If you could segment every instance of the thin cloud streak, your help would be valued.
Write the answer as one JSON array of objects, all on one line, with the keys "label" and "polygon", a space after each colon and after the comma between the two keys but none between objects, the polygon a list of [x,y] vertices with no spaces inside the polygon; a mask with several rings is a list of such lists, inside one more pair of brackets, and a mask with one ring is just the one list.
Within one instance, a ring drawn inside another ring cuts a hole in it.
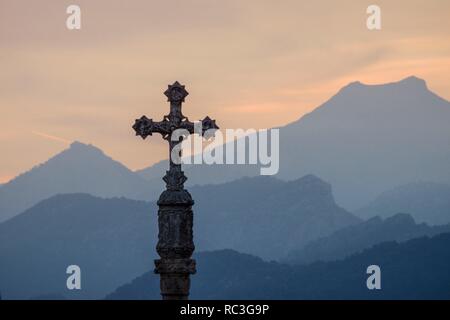
[{"label": "thin cloud streak", "polygon": [[60,137],[59,137],[45,133],[36,131],[32,131],[31,133],[33,134],[49,140],[55,141],[62,142],[66,144],[69,144],[73,142],[73,141]]}]

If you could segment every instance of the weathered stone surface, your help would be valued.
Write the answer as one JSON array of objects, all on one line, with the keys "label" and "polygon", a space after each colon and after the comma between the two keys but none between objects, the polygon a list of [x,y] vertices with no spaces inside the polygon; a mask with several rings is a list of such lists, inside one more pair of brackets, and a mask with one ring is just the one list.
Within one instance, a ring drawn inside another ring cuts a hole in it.
[{"label": "weathered stone surface", "polygon": [[[161,259],[155,261],[155,273],[160,274],[161,295],[164,300],[181,300],[188,299],[190,284],[190,275],[196,272],[195,260],[190,258],[195,249],[193,238],[193,215],[192,206],[194,202],[189,192],[184,189],[184,183],[187,179],[182,170],[180,164],[175,164],[170,158],[170,167],[163,179],[166,183],[166,189],[161,195],[158,201],[158,223],[159,229],[157,251]],[[163,117],[163,121],[155,122],[145,116],[135,120],[133,127],[137,135],[144,139],[153,133],[160,133],[163,138],[169,142],[169,154],[172,154],[172,150],[181,141],[171,141],[171,134],[178,129],[186,129],[189,133],[194,134],[194,123],[190,122],[182,113],[181,109],[182,103],[188,94],[184,86],[175,81],[164,93],[170,103],[170,114]],[[219,129],[215,122],[207,116],[202,121],[202,136],[210,129]]]}]

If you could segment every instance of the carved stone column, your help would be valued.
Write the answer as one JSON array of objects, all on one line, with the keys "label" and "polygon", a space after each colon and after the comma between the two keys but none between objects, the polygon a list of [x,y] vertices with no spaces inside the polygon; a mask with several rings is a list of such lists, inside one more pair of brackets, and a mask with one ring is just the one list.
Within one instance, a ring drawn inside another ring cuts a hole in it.
[{"label": "carved stone column", "polygon": [[[196,273],[196,267],[195,260],[191,259],[192,254],[195,248],[193,241],[193,215],[192,206],[194,203],[191,196],[187,190],[182,189],[180,190],[167,190],[162,193],[158,201],[159,210],[158,215],[159,233],[158,238],[157,251],[161,258],[155,261],[155,273],[160,274],[161,297],[166,300],[180,300],[187,299],[189,295],[190,283],[190,275]],[[166,176],[170,175],[170,170]]]}]

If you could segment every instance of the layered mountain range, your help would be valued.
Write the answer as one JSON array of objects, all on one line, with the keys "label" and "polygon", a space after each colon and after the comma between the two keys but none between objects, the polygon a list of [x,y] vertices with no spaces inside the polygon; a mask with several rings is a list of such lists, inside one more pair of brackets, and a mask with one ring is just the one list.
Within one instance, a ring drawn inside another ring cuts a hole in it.
[{"label": "layered mountain range", "polygon": [[425,236],[433,236],[442,233],[450,233],[450,224],[439,226],[430,226],[424,223],[417,224],[409,214],[397,214],[390,217],[383,219],[377,216],[361,223],[342,228],[331,235],[309,242],[308,244],[289,253],[288,257],[284,261],[291,264],[306,264],[318,261],[331,261],[343,259],[353,254],[361,252],[366,249],[383,242],[392,241],[403,242],[408,240]]},{"label": "layered mountain range", "polygon": [[[79,265],[83,271],[86,284],[81,291],[69,293],[71,298],[98,298],[120,284],[132,279],[150,268],[156,255],[155,249],[157,238],[157,204],[121,198],[104,199],[85,194],[65,194],[47,199],[9,220],[0,224],[0,290],[9,298],[26,298],[48,294],[65,292],[65,267],[74,264]],[[296,181],[285,182],[269,177],[244,178],[224,185],[197,187],[192,188],[192,193],[198,204],[194,205],[195,215],[195,228],[194,233],[197,250],[232,249],[260,256],[268,260],[281,258],[294,249],[312,240],[329,235],[339,229],[360,222],[360,220],[335,204],[328,184],[313,176],[306,176]]]},{"label": "layered mountain range", "polygon": [[[333,299],[337,300],[354,299],[372,300],[381,299],[387,300],[396,299],[402,300],[411,299],[450,299],[450,252],[448,248],[450,244],[450,234],[446,233],[431,238],[423,237],[399,244],[395,242],[386,242],[340,261],[323,263],[316,263],[305,266],[290,266],[272,262],[265,262],[256,257],[229,250],[200,253],[196,255],[199,273],[193,276],[191,295],[191,299],[244,299],[281,299],[286,300]],[[109,294],[106,298],[111,300],[146,299],[159,299],[159,280],[156,274],[148,272]],[[381,271],[381,290],[368,290],[366,284],[368,276],[366,267],[377,264]]]},{"label": "layered mountain range", "polygon": [[[409,77],[397,82],[378,85],[367,85],[360,82],[354,82],[344,87],[335,95],[319,107],[292,123],[280,128],[280,170],[276,177],[285,180],[293,180],[308,174],[316,175],[333,185],[337,203],[349,210],[356,210],[366,205],[380,194],[397,186],[419,181],[424,181],[450,184],[450,107],[450,103],[429,90],[425,81],[416,77]],[[189,178],[188,185],[218,183],[234,180],[242,176],[251,176],[259,174],[258,166],[218,165],[192,165],[185,168]],[[155,179],[163,169],[166,163],[162,162],[138,172],[145,178]]]},{"label": "layered mountain range", "polygon": [[[419,262],[427,257],[445,265],[441,249],[445,239],[402,243],[414,238],[449,232],[450,209],[450,103],[429,91],[424,81],[413,76],[395,83],[371,86],[355,82],[341,89],[335,96],[311,113],[280,129],[280,171],[275,177],[259,176],[259,166],[213,165],[185,166],[189,189],[196,202],[194,209],[195,220],[194,234],[197,251],[217,250],[198,256],[206,268],[222,270],[219,264],[230,265],[230,259],[237,259],[232,273],[223,277],[211,271],[207,277],[216,277],[222,291],[214,293],[201,280],[193,290],[194,296],[205,298],[224,297],[240,298],[248,293],[242,285],[255,286],[254,280],[265,276],[272,298],[285,297],[334,297],[335,290],[345,290],[343,283],[334,281],[330,287],[320,281],[319,275],[330,268],[339,271],[331,274],[352,282],[353,276],[344,273],[344,268],[353,268],[357,259],[367,263],[388,262],[387,254],[398,254],[406,259],[406,252],[411,249],[423,280],[430,267]],[[155,201],[164,188],[162,178],[168,162],[162,162],[143,170],[133,172],[92,145],[74,142],[69,148],[0,187],[0,291],[5,298],[59,297],[93,299],[101,298],[152,268],[157,235],[157,207]],[[83,290],[69,292],[65,286],[66,266],[78,264],[83,271]],[[433,282],[429,287],[422,283],[422,296],[413,290],[407,297],[446,296],[441,294],[446,287]],[[149,297],[157,292],[139,293],[140,284],[130,292],[121,289],[109,297]],[[406,292],[393,290],[379,297],[400,297]],[[396,241],[402,244],[387,244],[385,254],[377,245],[386,241]],[[347,297],[372,297],[349,289]],[[311,279],[329,295],[318,295]],[[277,260],[304,266],[290,266],[266,261]],[[423,249],[436,253],[436,258],[417,252]],[[305,284],[303,289],[297,289],[295,276]],[[404,260],[392,267],[397,270],[406,266]],[[284,279],[269,272],[290,274]],[[253,275],[245,273],[248,267],[256,269]],[[447,274],[441,269],[439,275],[446,279]],[[318,261],[327,262],[303,268]],[[308,272],[318,277],[306,278]],[[388,278],[397,283],[393,274]],[[139,278],[148,281],[149,275]],[[219,250],[232,249],[239,252]],[[251,254],[260,258],[242,255]]]},{"label": "layered mountain range", "polygon": [[[309,174],[314,174],[332,185],[337,203],[348,210],[356,212],[365,218],[375,215],[378,208],[365,208],[383,193],[396,187],[422,181],[437,184],[450,184],[450,103],[430,91],[424,81],[415,77],[410,77],[398,82],[380,85],[366,85],[359,82],[354,82],[343,88],[329,100],[310,113],[290,124],[280,128],[280,170],[276,177],[286,181],[298,179]],[[96,147],[75,142],[66,150],[0,187],[0,222],[8,219],[43,200],[57,194],[82,192],[102,197],[122,196],[139,200],[156,200],[164,186],[161,179],[167,167],[167,161],[163,161],[148,168],[134,172],[109,157]],[[260,175],[259,167],[255,165],[186,165],[184,169],[188,177],[187,186],[227,183],[246,176]],[[439,209],[440,218],[429,218],[417,216],[412,213],[417,220],[435,224],[449,222],[448,213]],[[396,211],[409,212],[405,206],[395,206]],[[389,215],[397,213],[387,210]],[[424,198],[425,202],[434,203]]]}]

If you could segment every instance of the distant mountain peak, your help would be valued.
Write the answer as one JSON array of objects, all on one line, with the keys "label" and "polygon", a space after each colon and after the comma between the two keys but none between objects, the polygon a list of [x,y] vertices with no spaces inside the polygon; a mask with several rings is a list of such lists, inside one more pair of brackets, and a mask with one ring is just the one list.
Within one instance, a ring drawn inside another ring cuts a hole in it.
[{"label": "distant mountain peak", "polygon": [[414,225],[416,224],[414,219],[410,214],[404,213],[398,213],[390,217],[387,217],[385,220],[386,223],[396,224],[409,225]]},{"label": "distant mountain peak", "polygon": [[10,218],[31,207],[39,202],[56,194],[79,193],[81,192],[107,198],[124,196],[133,199],[149,198],[149,194],[153,194],[152,185],[134,173],[121,163],[113,159],[95,146],[75,141],[67,148],[52,157],[45,162],[36,166],[12,180],[8,185],[0,187],[0,222]]},{"label": "distant mountain peak", "polygon": [[422,86],[426,88],[427,86],[426,81],[423,79],[419,78],[415,76],[410,76],[408,77],[403,79],[398,82],[400,85],[400,83],[403,84],[415,85]]},{"label": "distant mountain peak", "polygon": [[312,183],[327,184],[327,183],[315,175],[313,174],[308,174],[298,179],[299,182],[304,183]]},{"label": "distant mountain peak", "polygon": [[394,82],[379,84],[366,84],[359,81],[354,81],[343,87],[340,91],[347,93],[353,93],[358,91],[362,89],[385,88],[394,87],[399,88],[403,88],[416,91],[419,90],[428,90],[428,88],[425,80],[422,79],[415,76],[410,76],[401,80]]},{"label": "distant mountain peak", "polygon": [[78,151],[90,151],[90,152],[94,151],[103,154],[103,151],[97,147],[91,144],[87,144],[77,141],[75,141],[70,144],[70,148],[67,150]]},{"label": "distant mountain peak", "polygon": [[332,189],[331,185],[318,177],[312,174],[308,174],[298,179],[291,181],[291,185],[292,184],[296,186],[300,186],[303,189],[305,189],[313,191],[321,190],[325,193],[329,193],[330,194],[332,193]]},{"label": "distant mountain peak", "polygon": [[422,79],[415,76],[410,76],[408,77],[403,79],[397,82],[395,82],[387,84],[389,86],[401,89],[409,93],[416,92],[414,93],[429,92],[426,81]]},{"label": "distant mountain peak", "polygon": [[354,81],[352,82],[351,82],[347,85],[342,88],[343,89],[347,89],[363,87],[370,86],[359,81]]},{"label": "distant mountain peak", "polygon": [[356,211],[358,216],[367,217],[378,215],[384,217],[388,217],[400,212],[406,212],[410,214],[414,220],[420,223],[425,222],[432,225],[441,225],[449,222],[450,204],[450,185],[443,183],[423,181],[412,182],[389,189],[383,192],[379,195],[366,206]]}]

